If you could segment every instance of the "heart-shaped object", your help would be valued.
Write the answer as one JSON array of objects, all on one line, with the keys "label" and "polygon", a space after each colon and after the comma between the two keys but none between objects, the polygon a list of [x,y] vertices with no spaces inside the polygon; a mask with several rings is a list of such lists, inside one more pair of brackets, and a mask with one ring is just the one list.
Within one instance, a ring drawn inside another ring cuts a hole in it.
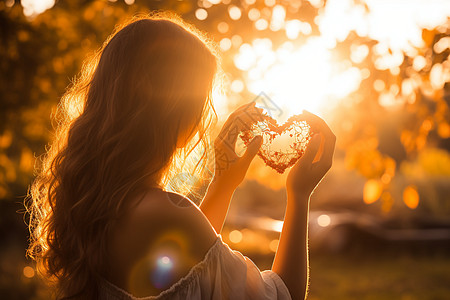
[{"label": "heart-shaped object", "polygon": [[[310,140],[313,133],[310,126],[302,117],[302,115],[297,115],[291,116],[283,125],[278,125],[277,121],[268,115],[263,114],[263,120],[253,123],[250,128],[242,130],[239,136],[246,146],[257,135],[263,136],[263,143],[257,154],[264,161],[266,165],[272,168],[281,174],[288,168],[294,165],[303,155]],[[282,140],[283,145],[283,141],[285,146],[280,148],[280,144],[276,150],[272,149],[274,143],[277,139]]]}]

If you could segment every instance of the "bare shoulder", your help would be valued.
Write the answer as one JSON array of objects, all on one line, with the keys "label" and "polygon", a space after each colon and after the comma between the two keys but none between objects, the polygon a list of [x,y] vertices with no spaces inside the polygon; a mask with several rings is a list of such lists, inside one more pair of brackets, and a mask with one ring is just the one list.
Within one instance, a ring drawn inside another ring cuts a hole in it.
[{"label": "bare shoulder", "polygon": [[[125,218],[118,223],[115,230],[112,246],[113,259],[116,270],[112,272],[117,276],[111,276],[111,280],[136,296],[142,296],[156,295],[170,286],[188,273],[193,266],[201,261],[217,239],[217,235],[207,218],[195,204],[187,198],[181,195],[160,190],[153,190],[137,201]],[[171,274],[162,274],[158,275],[158,272],[168,272]],[[149,273],[154,275],[149,277]]]},{"label": "bare shoulder", "polygon": [[180,194],[160,190],[156,190],[149,193],[133,208],[128,221],[135,232],[141,237],[141,241],[145,239],[148,243],[153,244],[162,239],[178,236],[178,238],[183,240],[188,251],[199,258],[203,256],[218,237],[208,220],[195,203]]},{"label": "bare shoulder", "polygon": [[208,220],[196,204],[189,199],[181,195],[176,193],[157,190],[143,198],[135,208],[133,214],[134,222],[137,222],[140,227],[145,228],[146,235],[154,239],[169,232],[177,231],[188,239],[194,240],[197,249],[205,243],[208,249],[217,237],[216,233]]}]

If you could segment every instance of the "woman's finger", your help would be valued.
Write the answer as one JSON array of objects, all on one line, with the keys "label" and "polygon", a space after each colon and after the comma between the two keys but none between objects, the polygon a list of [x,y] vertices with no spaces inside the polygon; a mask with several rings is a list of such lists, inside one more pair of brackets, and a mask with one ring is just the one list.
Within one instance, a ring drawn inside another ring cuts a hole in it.
[{"label": "woman's finger", "polygon": [[243,110],[249,109],[253,107],[255,107],[256,103],[255,101],[251,101],[251,102],[246,103],[238,107],[235,111],[236,112]]},{"label": "woman's finger", "polygon": [[258,152],[262,144],[263,140],[262,136],[260,135],[256,135],[249,144],[245,152],[241,158],[242,163],[243,162],[245,170],[246,168],[247,170],[251,162]]},{"label": "woman's finger", "polygon": [[321,141],[321,137],[320,134],[315,134],[311,139],[307,147],[305,152],[299,161],[303,164],[306,164],[311,165],[319,149]]},{"label": "woman's finger", "polygon": [[242,118],[242,115],[246,115],[247,114],[254,117],[255,119],[259,119],[262,111],[262,109],[258,108],[255,106],[255,102],[253,101],[254,102],[247,103],[241,106],[234,111],[230,114],[225,122],[219,135],[223,138],[225,134],[238,117]]},{"label": "woman's finger", "polygon": [[231,114],[228,118],[224,125],[218,137],[222,143],[226,143],[229,148],[234,149],[236,144],[237,138],[240,132],[245,129],[249,129],[252,125],[254,123],[263,119],[263,117],[260,109],[253,106],[248,106],[246,103],[246,109],[239,109]]},{"label": "woman's finger", "polygon": [[329,127],[325,121],[321,118],[316,115],[311,113],[308,111],[304,110],[303,113],[304,118],[312,128],[315,132],[319,132],[324,133],[325,137],[330,136],[334,136],[334,135]]},{"label": "woman's finger", "polygon": [[335,150],[336,138],[334,134],[325,138],[323,151],[322,156],[320,160],[323,164],[325,168],[331,168],[334,152]]},{"label": "woman's finger", "polygon": [[325,140],[323,144],[323,150],[320,158],[316,163],[315,161],[314,167],[318,169],[320,172],[324,174],[331,168],[333,160],[333,156],[335,147],[335,143],[334,142],[329,140]]},{"label": "woman's finger", "polygon": [[304,110],[305,118],[310,124],[312,128],[315,132],[320,132],[323,136],[324,141],[323,144],[323,150],[320,158],[316,165],[323,171],[327,172],[326,171],[331,168],[335,146],[336,138],[334,134],[324,120],[317,116]]}]

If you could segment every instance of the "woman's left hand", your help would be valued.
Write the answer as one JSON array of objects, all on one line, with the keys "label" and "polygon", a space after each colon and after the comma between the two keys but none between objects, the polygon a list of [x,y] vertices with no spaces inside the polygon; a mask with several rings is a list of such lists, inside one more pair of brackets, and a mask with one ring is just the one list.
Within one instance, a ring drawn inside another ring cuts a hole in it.
[{"label": "woman's left hand", "polygon": [[248,128],[254,123],[263,119],[262,113],[262,109],[255,107],[255,100],[241,106],[232,113],[230,115],[224,124],[219,134],[214,142],[215,154],[215,172],[213,182],[222,188],[230,189],[234,190],[244,179],[249,166],[262,144],[262,136],[257,136],[249,143],[245,152],[242,156],[238,156],[235,151],[237,138],[242,130]]}]

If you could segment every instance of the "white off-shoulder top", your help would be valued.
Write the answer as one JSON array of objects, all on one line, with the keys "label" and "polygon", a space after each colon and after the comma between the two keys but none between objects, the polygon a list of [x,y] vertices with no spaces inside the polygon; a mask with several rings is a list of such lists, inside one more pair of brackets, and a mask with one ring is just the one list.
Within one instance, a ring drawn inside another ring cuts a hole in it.
[{"label": "white off-shoulder top", "polygon": [[278,299],[283,300],[291,299],[289,291],[281,278],[275,272],[268,270],[261,272],[255,264],[247,257],[243,256],[240,252],[230,249],[228,245],[222,241],[220,234],[211,248],[210,248],[202,261],[197,264],[190,270],[188,274],[174,284],[168,289],[162,292],[158,296],[140,297],[136,297],[124,290],[105,280],[100,284],[100,300],[139,300],[162,299],[209,299],[213,300],[226,299],[231,299],[235,300],[244,299]]}]

